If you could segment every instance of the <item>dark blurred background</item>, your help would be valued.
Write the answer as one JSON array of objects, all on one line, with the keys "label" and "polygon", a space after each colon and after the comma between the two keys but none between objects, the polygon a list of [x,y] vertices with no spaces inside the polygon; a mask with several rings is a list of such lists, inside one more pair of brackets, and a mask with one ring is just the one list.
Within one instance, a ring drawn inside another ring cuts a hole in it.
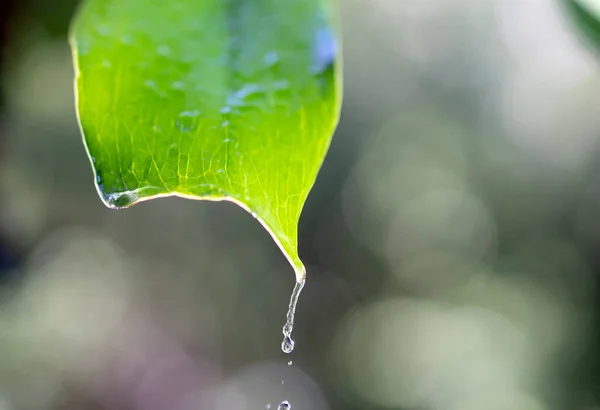
[{"label": "dark blurred background", "polygon": [[97,195],[75,118],[72,63],[66,37],[76,0],[1,0],[0,5],[1,74],[0,129],[0,410],[234,410],[275,409],[281,400],[289,399],[293,410],[360,409],[459,410],[600,410],[600,57],[581,36],[558,0],[342,0],[345,50],[345,97],[342,119],[330,151],[300,221],[300,251],[308,269],[308,282],[300,300],[295,331],[296,349],[289,357],[280,351],[281,331],[295,274],[269,236],[255,220],[234,205],[163,198],[120,211],[105,209]]}]

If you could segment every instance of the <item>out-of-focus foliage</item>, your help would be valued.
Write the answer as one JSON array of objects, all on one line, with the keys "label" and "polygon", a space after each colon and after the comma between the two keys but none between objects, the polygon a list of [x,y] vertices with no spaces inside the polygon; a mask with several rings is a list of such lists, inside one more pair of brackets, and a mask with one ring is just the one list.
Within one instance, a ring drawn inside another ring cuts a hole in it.
[{"label": "out-of-focus foliage", "polygon": [[579,27],[583,33],[585,33],[595,46],[600,48],[600,1],[596,0],[564,0],[567,8],[571,14],[575,22]]},{"label": "out-of-focus foliage", "polygon": [[4,79],[7,104],[0,123],[0,235],[8,258],[0,317],[0,406],[12,409],[189,409],[200,410],[259,409],[288,398],[293,409],[370,410],[590,410],[600,408],[600,171],[600,73],[598,59],[575,29],[561,2],[530,0],[350,0],[342,2],[345,52],[345,103],[338,131],[300,221],[300,255],[308,264],[309,278],[297,311],[295,352],[289,357],[280,352],[281,323],[293,282],[285,273],[288,264],[261,228],[236,207],[166,198],[119,212],[108,210],[98,200],[73,113],[71,60],[66,42],[53,40],[32,26],[12,41],[29,41],[9,57]]}]

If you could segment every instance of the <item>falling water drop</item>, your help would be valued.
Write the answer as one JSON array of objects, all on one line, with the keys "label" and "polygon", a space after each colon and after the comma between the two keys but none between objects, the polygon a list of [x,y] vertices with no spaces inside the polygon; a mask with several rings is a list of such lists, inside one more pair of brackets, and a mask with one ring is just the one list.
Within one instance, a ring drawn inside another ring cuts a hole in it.
[{"label": "falling water drop", "polygon": [[294,348],[294,342],[291,336],[293,330],[294,320],[296,308],[298,302],[299,296],[304,286],[305,282],[305,272],[303,272],[301,281],[296,282],[294,289],[290,298],[288,310],[286,323],[283,328],[283,334],[284,336],[281,347],[283,352],[287,354],[291,353]]},{"label": "falling water drop", "polygon": [[291,353],[293,351],[295,342],[289,336],[285,336],[282,342],[282,351],[287,354]]},{"label": "falling water drop", "polygon": [[288,361],[288,366],[290,366],[294,363],[291,361],[292,360]]},{"label": "falling water drop", "polygon": [[287,410],[291,409],[291,406],[288,401],[284,401],[280,403],[277,410]]}]

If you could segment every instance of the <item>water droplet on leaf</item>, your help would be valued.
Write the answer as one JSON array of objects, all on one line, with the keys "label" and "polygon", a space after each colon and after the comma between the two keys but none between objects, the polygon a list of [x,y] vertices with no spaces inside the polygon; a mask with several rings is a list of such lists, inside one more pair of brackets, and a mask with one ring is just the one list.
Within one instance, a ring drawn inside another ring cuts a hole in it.
[{"label": "water droplet on leaf", "polygon": [[235,107],[242,107],[248,105],[247,98],[263,92],[265,91],[264,88],[257,84],[246,84],[246,85],[229,95],[227,99],[227,105]]},{"label": "water droplet on leaf", "polygon": [[338,47],[335,34],[330,28],[322,28],[317,31],[315,40],[314,57],[313,65],[312,69],[315,74],[319,74],[324,72],[329,67],[333,64],[338,53]]},{"label": "water droplet on leaf", "polygon": [[199,114],[199,111],[196,110],[192,111],[187,111],[181,112],[177,120],[176,121],[176,125],[179,130],[183,132],[188,132],[194,129],[196,125],[196,118]]},{"label": "water droplet on leaf", "polygon": [[278,91],[287,89],[290,87],[290,83],[289,81],[285,79],[281,79],[272,83],[272,86],[273,90]]}]

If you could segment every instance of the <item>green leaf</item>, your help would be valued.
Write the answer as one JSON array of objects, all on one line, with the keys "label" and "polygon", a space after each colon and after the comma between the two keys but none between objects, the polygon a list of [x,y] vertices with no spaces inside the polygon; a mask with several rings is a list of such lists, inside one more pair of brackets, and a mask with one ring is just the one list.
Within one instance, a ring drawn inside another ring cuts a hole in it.
[{"label": "green leaf", "polygon": [[295,269],[298,279],[303,278],[304,269],[297,252],[297,224],[303,206],[327,151],[338,120],[341,98],[339,43],[334,21],[335,11],[331,0],[86,0],[72,25],[71,42],[76,70],[77,106],[81,128],[95,174],[98,191],[105,204],[112,208],[128,207],[138,202],[164,196],[177,196],[195,199],[231,201],[252,213],[270,233]]},{"label": "green leaf", "polygon": [[600,0],[563,0],[569,13],[582,33],[595,45],[597,50],[600,51]]}]

